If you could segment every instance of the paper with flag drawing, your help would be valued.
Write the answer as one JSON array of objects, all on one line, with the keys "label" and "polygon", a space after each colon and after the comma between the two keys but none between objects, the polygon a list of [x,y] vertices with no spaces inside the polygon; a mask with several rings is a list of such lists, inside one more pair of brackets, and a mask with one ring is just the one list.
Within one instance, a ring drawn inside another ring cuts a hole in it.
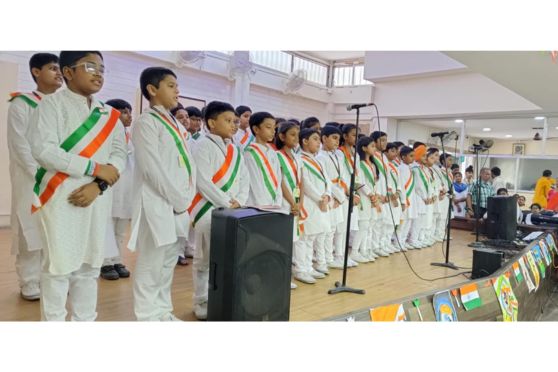
[{"label": "paper with flag drawing", "polygon": [[546,236],[546,240],[551,250],[553,250],[557,253],[558,253],[554,238],[551,234],[549,234]]},{"label": "paper with flag drawing", "polygon": [[532,253],[535,261],[538,266],[540,270],[541,276],[544,279],[546,276],[546,270],[545,265],[542,258],[541,251],[540,247],[536,244],[531,250]]},{"label": "paper with flag drawing", "polygon": [[522,282],[524,278],[520,269],[519,262],[516,262],[512,263],[512,266],[515,277],[518,283],[518,284]]},{"label": "paper with flag drawing", "polygon": [[508,278],[506,275],[501,275],[492,283],[499,301],[503,316],[503,321],[517,321],[518,311],[518,302],[515,296]]},{"label": "paper with flag drawing", "polygon": [[549,266],[550,265],[552,261],[550,253],[545,239],[541,239],[539,242],[539,245],[541,249],[542,253],[542,255],[546,264],[546,266]]},{"label": "paper with flag drawing", "polygon": [[451,300],[449,291],[445,291],[437,293],[433,296],[433,304],[436,316],[436,321],[458,321],[455,308]]},{"label": "paper with flag drawing", "polygon": [[528,289],[529,294],[530,293],[535,289],[535,285],[534,285],[526,265],[527,265],[524,257],[520,257],[518,261],[519,264]]},{"label": "paper with flag drawing", "polygon": [[540,281],[540,275],[539,270],[536,265],[535,260],[531,251],[528,251],[523,257],[528,265],[530,269],[534,279],[535,285],[535,291],[538,290],[539,285]]},{"label": "paper with flag drawing", "polygon": [[465,310],[469,311],[482,306],[482,301],[479,294],[477,285],[476,283],[472,283],[467,285],[463,286],[459,289],[461,296],[461,300],[465,309]]},{"label": "paper with flag drawing", "polygon": [[402,304],[391,304],[393,305],[388,305],[370,309],[370,315],[371,321],[405,321],[406,319],[404,309]]}]

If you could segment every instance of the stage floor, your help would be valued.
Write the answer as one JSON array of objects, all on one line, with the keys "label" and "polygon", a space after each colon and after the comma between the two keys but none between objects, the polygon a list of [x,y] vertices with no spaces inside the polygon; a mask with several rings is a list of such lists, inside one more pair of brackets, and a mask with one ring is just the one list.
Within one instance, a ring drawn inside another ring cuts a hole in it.
[{"label": "stage floor", "polygon": [[[433,281],[424,281],[416,277],[408,266],[403,253],[397,253],[387,257],[378,259],[372,263],[362,264],[348,271],[347,282],[350,287],[366,289],[366,294],[362,295],[344,293],[333,295],[327,293],[342,276],[342,270],[332,270],[329,276],[312,285],[296,282],[299,287],[291,292],[291,304],[290,319],[294,321],[312,321],[328,318],[375,305],[391,301],[417,293],[444,287],[469,280],[464,275]],[[21,299],[15,271],[15,256],[10,255],[11,236],[9,228],[2,228],[0,232],[0,321],[40,321],[39,301],[29,302]],[[111,281],[99,279],[98,321],[125,321],[136,320],[133,313],[132,280],[130,278]],[[442,243],[437,243],[434,247],[405,252],[415,271],[426,280],[457,274],[454,270],[431,266],[431,262],[444,262]],[[187,321],[196,320],[192,312],[192,277],[191,264],[187,266],[176,266],[172,294],[176,316]],[[458,230],[452,230],[450,261],[461,267],[470,268],[472,264],[472,249],[466,246],[474,240],[474,236],[469,232]],[[134,269],[135,255],[126,250],[124,262],[133,273]]]}]

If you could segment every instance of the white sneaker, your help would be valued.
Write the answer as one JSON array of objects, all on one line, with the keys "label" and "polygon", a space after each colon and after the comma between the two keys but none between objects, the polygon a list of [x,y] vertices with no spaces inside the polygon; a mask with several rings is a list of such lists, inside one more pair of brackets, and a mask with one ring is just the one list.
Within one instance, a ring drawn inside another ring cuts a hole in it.
[{"label": "white sneaker", "polygon": [[347,266],[350,267],[357,267],[358,265],[358,263],[353,260],[349,257],[348,256],[348,261]]},{"label": "white sneaker", "polygon": [[328,275],[329,273],[329,271],[326,264],[322,264],[324,265],[318,265],[315,267],[315,271],[316,271],[323,274]]},{"label": "white sneaker", "polygon": [[373,255],[372,251],[369,251],[365,253],[366,254],[362,256],[368,260],[368,262],[374,262],[376,257],[374,256],[376,255]]},{"label": "white sneaker", "polygon": [[197,319],[200,320],[206,320],[207,318],[207,302],[205,302],[201,304],[195,304],[194,307],[194,313]]},{"label": "white sneaker", "polygon": [[291,290],[296,289],[298,287],[295,283],[291,282]]},{"label": "white sneaker", "polygon": [[341,259],[336,258],[336,259],[328,264],[328,267],[332,269],[343,269],[343,263]]},{"label": "white sneaker", "polygon": [[182,320],[178,318],[172,313],[168,313],[166,314],[160,318],[160,321],[182,321]]},{"label": "white sneaker", "polygon": [[317,279],[322,279],[326,277],[326,275],[314,269],[313,269],[310,275],[314,278]]},{"label": "white sneaker", "polygon": [[379,249],[375,252],[378,256],[383,257],[388,257],[389,255],[389,253],[385,251],[381,248]]},{"label": "white sneaker", "polygon": [[379,258],[379,254],[378,256],[372,248],[370,251],[369,249],[369,255],[367,255],[373,259]]},{"label": "white sneaker", "polygon": [[402,247],[401,245],[400,251],[405,252],[409,251],[408,250],[407,246],[405,245],[407,244],[402,244]]},{"label": "white sneaker", "polygon": [[21,289],[21,297],[26,300],[31,301],[39,300],[40,298],[40,289],[39,284],[34,282],[30,282],[30,283],[24,285]]},{"label": "white sneaker", "polygon": [[349,258],[354,261],[358,263],[365,263],[369,261],[361,255],[361,254],[357,252],[352,252]]},{"label": "white sneaker", "polygon": [[302,274],[296,274],[294,275],[294,279],[307,284],[315,284],[317,280],[310,275],[305,273],[300,273]]}]

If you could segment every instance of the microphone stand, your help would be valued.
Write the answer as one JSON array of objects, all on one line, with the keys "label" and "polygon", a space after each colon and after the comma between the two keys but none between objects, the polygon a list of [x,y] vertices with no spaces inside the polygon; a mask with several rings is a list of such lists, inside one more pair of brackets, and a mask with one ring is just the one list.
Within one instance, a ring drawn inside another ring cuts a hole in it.
[{"label": "microphone stand", "polygon": [[[447,214],[446,229],[446,247],[445,262],[441,263],[435,262],[430,264],[433,266],[437,266],[449,268],[456,270],[460,269],[456,265],[449,261],[450,243],[450,235],[451,229],[450,222],[451,218],[452,202],[454,195],[453,186],[449,180],[449,175],[448,180],[449,191],[448,189],[449,202]],[[440,138],[442,150],[442,153],[445,154],[444,141],[442,134]],[[448,171],[447,162],[447,154],[444,160],[444,167],[446,171],[446,176]]]},{"label": "microphone stand", "polygon": [[476,238],[475,242],[468,244],[469,247],[478,248],[482,248],[486,247],[485,244],[479,241],[479,230],[480,198],[480,180],[479,157],[479,153],[482,149],[482,146],[472,145],[475,152],[476,172],[477,177],[476,178],[476,183],[477,181],[476,188],[477,192],[476,199],[476,211],[473,207],[473,211],[475,215],[475,222]]},{"label": "microphone stand", "polygon": [[[349,247],[350,227],[354,201],[355,181],[355,175],[357,167],[357,156],[356,145],[355,148],[355,152],[353,162],[354,166],[351,175],[350,185],[349,189],[348,212],[347,225],[345,241],[344,261],[343,270],[342,282],[337,281],[334,288],[328,290],[328,294],[335,294],[345,292],[360,294],[365,294],[365,290],[348,287],[346,283],[347,275]],[[358,138],[359,128],[359,123],[360,107],[356,107],[356,132]]]}]

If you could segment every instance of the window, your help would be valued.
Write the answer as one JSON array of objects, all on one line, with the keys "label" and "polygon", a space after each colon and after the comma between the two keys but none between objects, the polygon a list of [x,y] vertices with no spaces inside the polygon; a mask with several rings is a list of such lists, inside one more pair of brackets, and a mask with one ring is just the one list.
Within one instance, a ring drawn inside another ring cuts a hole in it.
[{"label": "window", "polygon": [[333,86],[344,86],[363,85],[367,85],[372,83],[364,79],[364,65],[355,65],[353,66],[342,66],[334,67],[334,77]]},{"label": "window", "polygon": [[291,54],[280,51],[250,51],[250,59],[253,63],[257,64],[277,70],[286,73],[290,73],[292,66],[292,60],[293,56]]},{"label": "window", "polygon": [[317,63],[309,60],[294,56],[293,66],[293,70],[302,69],[307,71],[307,80],[322,85],[327,85],[328,66]]}]

